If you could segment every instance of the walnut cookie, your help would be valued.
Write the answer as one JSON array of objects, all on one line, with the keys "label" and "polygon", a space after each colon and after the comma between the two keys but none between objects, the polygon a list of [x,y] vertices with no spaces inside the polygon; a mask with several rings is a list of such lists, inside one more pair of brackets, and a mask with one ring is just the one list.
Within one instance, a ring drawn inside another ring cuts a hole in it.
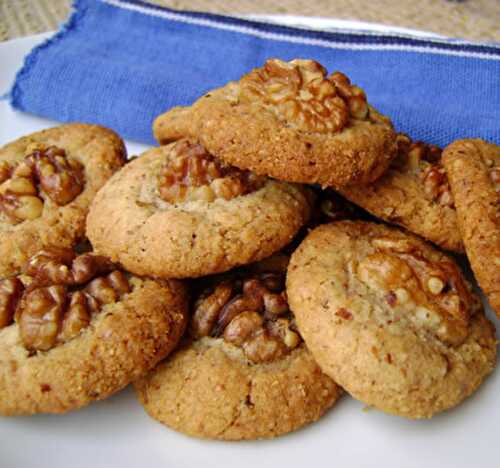
[{"label": "walnut cookie", "polygon": [[112,131],[96,125],[68,124],[27,135],[0,148],[0,278],[18,273],[28,258],[40,249],[53,245],[63,247],[72,247],[83,237],[88,206],[96,193],[109,177],[125,163],[126,151],[122,140]]},{"label": "walnut cookie", "polygon": [[119,262],[129,271],[139,274],[170,278],[196,277],[229,270],[233,267],[255,261],[270,255],[288,243],[310,216],[310,192],[305,188],[265,178],[227,165],[209,155],[201,145],[181,140],[175,143],[150,150],[131,162],[112,178],[98,194],[91,207],[87,222],[87,234],[95,250]]},{"label": "walnut cookie", "polygon": [[310,233],[292,256],[287,274],[287,291],[290,307],[295,314],[299,331],[322,370],[355,398],[386,412],[410,418],[427,418],[458,404],[476,390],[495,366],[496,350],[495,329],[485,316],[480,301],[452,259],[415,236],[375,223],[342,221],[321,226]]},{"label": "walnut cookie", "polygon": [[447,177],[441,161],[441,151],[439,147],[421,142],[413,142],[406,134],[397,134],[398,155],[384,174],[372,184],[361,186],[351,186],[340,188],[340,193],[354,203],[387,222],[399,225],[450,251],[463,252],[463,243],[457,223],[457,217]]},{"label": "walnut cookie", "polygon": [[465,247],[466,252],[477,280],[487,297],[490,304],[500,319],[500,163],[500,146],[494,145],[478,139],[457,140],[444,150],[443,163],[447,173],[458,216],[458,223]]},{"label": "walnut cookie", "polygon": [[246,269],[200,280],[187,339],[175,353],[144,378],[134,383],[138,397],[151,417],[174,429],[192,436],[226,440],[270,438],[295,430],[318,419],[340,396],[341,390],[330,378],[323,374],[302,341],[289,310],[284,289],[284,273],[288,259],[278,256]]},{"label": "walnut cookie", "polygon": [[93,401],[103,399],[119,390],[151,369],[175,347],[184,331],[187,320],[187,295],[182,284],[174,280],[161,282],[135,277],[119,269],[106,258],[90,253],[78,255],[71,249],[52,248],[43,250],[30,259],[22,275],[0,280],[0,415],[27,415],[37,413],[61,413],[82,407]]},{"label": "walnut cookie", "polygon": [[177,107],[158,117],[154,123],[154,134],[158,141],[165,143],[184,137],[197,138],[210,152],[228,163],[255,173],[293,182],[316,183],[326,186],[340,187],[352,183],[368,183],[376,179],[385,171],[396,152],[395,134],[390,121],[368,104],[363,90],[351,84],[349,78],[338,71],[327,77],[327,71],[316,61],[298,59],[287,62],[272,58],[261,68],[254,69],[239,81],[209,92],[190,107]]}]

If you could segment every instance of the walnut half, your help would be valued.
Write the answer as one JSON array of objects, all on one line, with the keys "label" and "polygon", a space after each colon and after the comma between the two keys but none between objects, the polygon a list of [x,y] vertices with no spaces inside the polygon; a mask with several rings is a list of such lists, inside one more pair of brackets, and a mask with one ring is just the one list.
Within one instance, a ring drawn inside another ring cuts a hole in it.
[{"label": "walnut half", "polygon": [[242,348],[248,360],[254,363],[271,362],[284,356],[299,345],[302,340],[296,329],[288,307],[284,285],[284,273],[267,273],[263,272],[252,276],[247,275],[242,280],[238,279],[226,280],[218,283],[215,287],[205,290],[195,303],[191,327],[191,333],[195,339],[207,336],[221,337],[227,342]]},{"label": "walnut half", "polygon": [[250,193],[260,188],[264,183],[264,178],[260,177],[249,171],[244,171],[226,164],[210,155],[202,146],[185,140],[176,143],[161,170],[159,177],[159,192],[162,199],[170,203],[175,203],[198,200],[210,202],[218,198],[229,200],[238,196]]},{"label": "walnut half", "polygon": [[7,279],[0,282],[0,328],[10,325],[15,320],[19,327],[20,336],[25,347],[31,351],[46,351],[75,337],[88,326],[93,316],[98,313],[104,305],[116,302],[131,290],[127,277],[106,258],[88,253],[77,256],[69,249],[58,249],[54,248],[42,251],[30,259],[25,269],[25,274],[18,278]]},{"label": "walnut half", "polygon": [[13,167],[3,161],[0,166],[0,211],[4,212],[11,221],[15,223],[38,218],[43,213],[44,195],[60,206],[66,205],[82,192],[84,185],[83,167],[78,161],[67,157],[65,151],[54,146],[44,147],[34,146],[20,163]]},{"label": "walnut half", "polygon": [[350,118],[361,120],[366,120],[369,115],[369,109],[364,91],[359,87],[352,85],[348,77],[340,72],[336,72],[328,76],[325,68],[316,61],[296,59],[288,62],[277,59],[270,59],[260,68],[255,69],[240,80],[240,101],[251,104],[258,103],[270,111],[274,112],[277,117],[300,130],[305,132],[332,133],[342,130],[347,124]]}]

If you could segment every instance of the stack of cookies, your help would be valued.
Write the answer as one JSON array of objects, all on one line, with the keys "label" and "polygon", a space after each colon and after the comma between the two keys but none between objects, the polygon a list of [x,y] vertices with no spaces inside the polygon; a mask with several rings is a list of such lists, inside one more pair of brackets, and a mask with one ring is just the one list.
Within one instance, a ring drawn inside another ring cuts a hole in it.
[{"label": "stack of cookies", "polygon": [[139,401],[153,418],[174,429],[193,436],[227,440],[269,438],[293,431],[320,418],[344,393],[390,414],[424,419],[455,406],[473,393],[493,370],[496,362],[495,326],[485,317],[482,302],[451,253],[466,254],[476,277],[495,312],[500,316],[500,147],[480,140],[460,140],[442,150],[395,132],[392,122],[369,104],[365,92],[340,72],[330,74],[313,60],[272,60],[238,80],[204,95],[190,107],[175,107],[157,118],[152,128],[160,145],[127,162],[123,144],[117,134],[97,126],[72,124],[27,136],[0,149],[0,414],[62,413],[108,396],[133,382]]}]

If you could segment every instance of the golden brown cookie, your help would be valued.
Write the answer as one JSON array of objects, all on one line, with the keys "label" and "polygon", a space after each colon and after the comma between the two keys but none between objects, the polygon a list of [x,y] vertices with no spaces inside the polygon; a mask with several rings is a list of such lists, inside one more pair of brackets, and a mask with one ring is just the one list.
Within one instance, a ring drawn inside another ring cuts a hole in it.
[{"label": "golden brown cookie", "polygon": [[183,285],[175,281],[156,281],[134,277],[119,269],[107,259],[90,253],[75,256],[71,249],[53,249],[41,251],[30,260],[23,275],[0,280],[0,415],[25,415],[37,413],[60,413],[79,408],[93,401],[103,399],[116,392],[151,369],[173,349],[180,339],[186,325],[187,299]]},{"label": "golden brown cookie", "polygon": [[310,194],[305,188],[266,178],[226,165],[209,154],[199,145],[183,140],[176,143],[150,150],[129,164],[111,179],[99,193],[93,203],[88,217],[87,234],[95,250],[119,262],[128,270],[135,273],[170,278],[195,277],[225,271],[235,266],[252,262],[270,255],[288,243],[310,216]]},{"label": "golden brown cookie", "polygon": [[412,142],[405,134],[399,134],[397,139],[398,145],[398,156],[391,164],[388,170],[374,183],[364,186],[351,186],[342,188],[340,192],[347,198],[379,218],[391,223],[397,224],[425,238],[446,249],[457,252],[463,252],[463,244],[457,224],[456,213],[445,171],[441,163],[441,149],[436,146],[418,142]]},{"label": "golden brown cookie", "polygon": [[292,256],[287,275],[287,290],[290,306],[296,317],[298,328],[311,352],[322,369],[355,398],[386,412],[410,418],[427,418],[458,404],[477,389],[495,365],[496,350],[495,329],[485,316],[480,301],[453,260],[417,237],[383,225],[361,222],[342,221],[322,226],[312,231]]},{"label": "golden brown cookie", "polygon": [[330,378],[323,374],[307,349],[296,329],[286,301],[284,290],[284,264],[282,256],[277,256],[242,272],[230,272],[217,278],[204,279],[193,308],[189,337],[178,351],[144,378],[135,383],[138,397],[151,417],[174,429],[196,437],[231,440],[270,438],[295,430],[318,419],[340,396],[341,390]]},{"label": "golden brown cookie", "polygon": [[446,148],[443,155],[443,163],[447,173],[458,216],[458,223],[468,257],[478,282],[488,298],[489,302],[499,318],[500,316],[500,161],[500,146],[494,145],[478,139],[457,140]]},{"label": "golden brown cookie", "polygon": [[254,69],[237,82],[231,82],[222,88],[211,91],[202,97],[190,107],[177,107],[158,117],[154,123],[154,134],[158,141],[165,143],[187,136],[197,139],[213,154],[232,165],[282,180],[304,183],[316,183],[326,186],[340,187],[352,183],[367,183],[376,179],[385,171],[396,152],[395,136],[390,120],[368,105],[364,90],[352,84],[344,74],[336,72],[329,76],[320,64],[311,60],[294,60],[287,62],[272,58],[261,68]]},{"label": "golden brown cookie", "polygon": [[0,148],[0,277],[17,274],[26,260],[38,250],[48,246],[72,247],[82,238],[85,228],[85,220],[89,205],[98,190],[113,173],[124,164],[126,153],[122,140],[112,131],[96,125],[68,124],[38,132],[21,138]]}]

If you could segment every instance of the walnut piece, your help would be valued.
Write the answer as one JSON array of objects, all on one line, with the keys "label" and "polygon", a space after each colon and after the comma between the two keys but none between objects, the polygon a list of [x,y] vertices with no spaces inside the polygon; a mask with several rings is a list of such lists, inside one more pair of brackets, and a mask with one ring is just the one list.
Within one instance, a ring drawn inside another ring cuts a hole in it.
[{"label": "walnut piece", "polygon": [[0,329],[9,325],[13,322],[15,312],[19,299],[20,299],[24,289],[23,283],[17,278],[9,278],[0,281]]},{"label": "walnut piece", "polygon": [[458,345],[464,341],[468,333],[469,318],[474,312],[474,300],[457,266],[450,261],[434,261],[424,254],[417,244],[407,239],[375,238],[372,242],[376,252],[364,258],[357,266],[356,274],[359,280],[381,295],[396,314],[401,312],[405,314],[416,329],[431,333],[447,344]]},{"label": "walnut piece", "polygon": [[88,281],[95,276],[107,273],[116,268],[110,260],[105,257],[87,253],[77,256],[72,249],[56,248],[53,247],[44,249],[33,256],[27,263],[24,269],[25,274],[29,275],[33,280],[33,285],[39,286],[55,284],[72,285],[82,284]]},{"label": "walnut piece", "polygon": [[218,198],[229,200],[238,196],[250,193],[262,187],[265,179],[256,175],[249,171],[244,171],[226,164],[210,155],[201,145],[182,140],[176,144],[161,170],[159,177],[159,192],[162,199],[170,203],[199,200],[211,202]]},{"label": "walnut piece", "polygon": [[363,219],[367,217],[367,213],[360,208],[344,198],[342,196],[330,189],[324,189],[315,191],[317,198],[313,206],[312,218],[310,224],[311,225],[317,225],[329,222],[347,219]]},{"label": "walnut piece", "polygon": [[255,69],[240,80],[240,101],[252,104],[256,102],[273,112],[281,120],[294,126],[301,131],[321,133],[332,133],[340,131],[345,127],[350,119],[366,120],[369,116],[369,109],[364,91],[360,88],[351,84],[349,78],[340,72],[336,72],[327,77],[327,70],[316,61],[296,59],[288,62],[277,59],[271,59],[266,61],[263,67]]},{"label": "walnut piece", "polygon": [[19,163],[14,168],[4,161],[0,164],[0,211],[4,212],[12,222],[16,223],[26,220],[33,220],[42,215],[44,200],[42,194],[46,195],[57,205],[62,206],[72,201],[84,188],[83,166],[77,161],[67,157],[64,150],[53,146],[48,147],[36,147]]},{"label": "walnut piece", "polygon": [[414,142],[405,134],[401,133],[397,135],[398,156],[392,163],[394,167],[407,171],[419,177],[423,185],[425,196],[430,200],[436,202],[442,206],[453,208],[454,204],[450,188],[445,170],[441,163],[441,158],[442,150],[438,146],[429,144],[419,141]]},{"label": "walnut piece", "polygon": [[262,272],[251,275],[246,274],[244,278],[221,281],[213,287],[206,289],[195,303],[191,327],[191,334],[196,339],[206,336],[221,337],[227,342],[239,347],[243,350],[248,360],[254,363],[270,362],[283,357],[300,344],[302,340],[295,328],[289,309],[284,288],[284,273],[277,273]]},{"label": "walnut piece", "polygon": [[[30,259],[25,268],[26,288],[17,306],[14,317],[18,324],[23,345],[30,351],[46,351],[79,335],[89,324],[93,316],[98,313],[104,305],[116,302],[125,294],[131,291],[127,277],[106,258],[88,253],[77,256],[69,249],[52,249],[44,250]],[[0,302],[2,296],[0,291]]]}]

